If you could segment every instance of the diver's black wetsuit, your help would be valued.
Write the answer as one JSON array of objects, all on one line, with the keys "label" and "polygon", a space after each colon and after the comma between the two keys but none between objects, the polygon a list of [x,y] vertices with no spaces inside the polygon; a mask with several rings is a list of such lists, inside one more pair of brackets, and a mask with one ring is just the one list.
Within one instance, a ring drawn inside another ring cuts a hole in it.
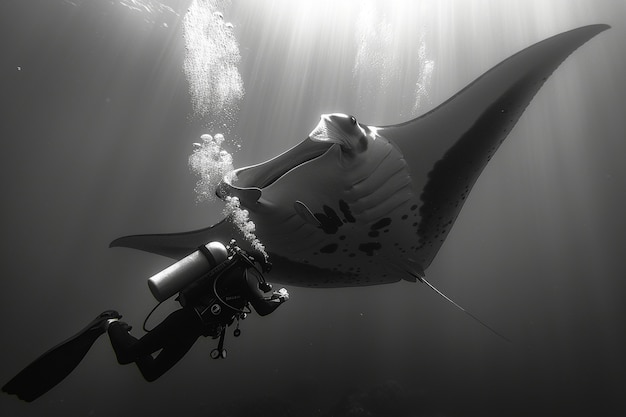
[{"label": "diver's black wetsuit", "polygon": [[[154,381],[172,367],[185,355],[200,336],[211,336],[216,339],[222,330],[234,321],[236,314],[243,312],[249,302],[260,316],[264,316],[275,310],[285,299],[275,292],[271,297],[266,297],[258,287],[259,281],[242,265],[236,265],[218,276],[214,292],[213,281],[206,282],[203,287],[194,289],[192,294],[181,293],[179,300],[184,307],[172,313],[159,325],[139,339],[134,337],[128,333],[126,324],[122,322],[112,322],[107,330],[119,364],[126,364],[135,362],[146,381]],[[160,350],[162,351],[154,359],[152,354]]]}]

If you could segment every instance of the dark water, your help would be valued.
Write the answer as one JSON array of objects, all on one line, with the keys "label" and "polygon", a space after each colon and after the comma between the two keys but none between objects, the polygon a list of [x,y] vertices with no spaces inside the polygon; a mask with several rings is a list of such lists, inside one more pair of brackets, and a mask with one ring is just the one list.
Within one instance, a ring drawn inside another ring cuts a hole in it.
[{"label": "dark water", "polygon": [[[537,415],[616,416],[626,413],[623,258],[626,239],[625,208],[626,104],[625,3],[620,1],[271,2],[249,0],[224,7],[224,19],[233,23],[241,54],[240,69],[245,91],[235,118],[229,118],[224,134],[243,145],[234,155],[236,167],[260,162],[299,142],[314,127],[321,112],[345,111],[370,124],[394,124],[433,108],[501,60],[536,41],[578,26],[602,22],[614,26],[578,50],[552,75],[482,175],[428,275],[439,288],[514,341],[507,345],[422,286],[405,282],[379,287],[324,290],[290,288],[291,300],[274,315],[244,321],[241,339],[228,339],[229,360],[211,361],[208,354],[216,342],[202,339],[174,369],[156,382],[148,385],[133,367],[118,367],[108,341],[102,338],[72,375],[35,403],[26,404],[4,394],[0,398],[0,414],[7,416],[79,415],[298,416],[460,416]],[[145,279],[170,263],[164,258],[129,250],[107,248],[109,241],[125,234],[191,230],[220,220],[220,204],[196,204],[195,178],[187,163],[193,144],[203,133],[218,133],[214,122],[194,116],[183,65],[185,54],[182,24],[188,1],[110,1],[4,0],[0,9],[2,110],[1,137],[2,224],[0,380],[4,382],[42,352],[80,328],[103,309],[116,308],[137,328],[154,303]],[[434,64],[429,79],[414,76],[427,60]],[[416,90],[416,81],[428,84],[427,92]]]}]

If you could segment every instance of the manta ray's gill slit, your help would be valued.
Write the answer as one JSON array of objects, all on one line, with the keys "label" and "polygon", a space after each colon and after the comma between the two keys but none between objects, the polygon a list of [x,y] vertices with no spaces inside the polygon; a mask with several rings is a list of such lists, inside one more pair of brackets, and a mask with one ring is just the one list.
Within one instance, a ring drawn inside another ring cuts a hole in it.
[{"label": "manta ray's gill slit", "polygon": [[[378,156],[380,159],[373,166],[371,161],[368,163],[369,167],[367,175],[360,179],[354,181],[353,187],[357,187],[364,182],[368,181],[371,178],[372,174],[381,173],[386,173],[386,171],[381,169],[381,167],[384,163],[388,161],[394,150],[394,148],[387,142],[384,147],[382,152],[378,151],[379,155]],[[387,179],[390,175],[382,175],[381,180]],[[399,169],[406,168],[406,163],[402,164]],[[378,146],[377,149],[381,149]]]},{"label": "manta ray's gill slit", "polygon": [[382,163],[370,171],[369,175],[355,183],[348,189],[348,194],[353,201],[353,205],[356,210],[365,211],[366,207],[376,206],[396,195],[405,188],[411,189],[411,180],[406,163],[400,159],[393,160],[389,157],[388,163],[383,165]]},{"label": "manta ray's gill slit", "polygon": [[387,146],[385,158],[375,168],[370,168],[370,174],[351,186],[347,191],[347,196],[351,203],[351,207],[355,213],[374,219],[384,217],[406,202],[413,198],[413,183],[405,160],[394,153]]},{"label": "manta ray's gill slit", "polygon": [[411,184],[407,183],[397,190],[388,198],[383,200],[378,204],[364,210],[359,213],[365,220],[372,219],[377,219],[382,217],[389,216],[399,208],[403,206],[413,198],[413,194]]},{"label": "manta ray's gill slit", "polygon": [[[407,172],[407,168],[406,164],[400,164],[396,166],[392,166],[392,170],[389,171],[378,168],[372,171],[374,174],[353,185],[350,189],[350,193],[360,196],[356,201],[373,198],[375,196],[379,195],[379,198],[382,199],[399,191],[406,186],[411,184],[411,179]],[[365,194],[365,189],[372,190]]]}]

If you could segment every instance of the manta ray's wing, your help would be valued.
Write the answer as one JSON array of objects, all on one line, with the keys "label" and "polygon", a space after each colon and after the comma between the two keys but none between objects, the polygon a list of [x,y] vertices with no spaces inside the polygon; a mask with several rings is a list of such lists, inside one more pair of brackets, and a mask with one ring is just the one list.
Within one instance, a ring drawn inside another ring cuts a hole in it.
[{"label": "manta ray's wing", "polygon": [[[241,233],[228,218],[212,226],[205,228],[188,232],[164,234],[150,234],[126,236],[117,239],[110,243],[110,247],[127,247],[161,255],[176,259],[180,259],[196,250],[199,246],[211,241],[219,241],[226,244],[232,239],[241,237]],[[238,244],[241,246],[245,244],[242,238]]]},{"label": "manta ray's wing", "polygon": [[398,146],[408,163],[415,191],[421,200],[418,230],[419,244],[415,260],[424,270],[428,267],[441,246],[458,214],[471,188],[487,163],[514,126],[533,97],[553,71],[576,49],[597,34],[610,27],[606,25],[591,25],[562,33],[533,45],[505,60],[484,74],[464,89],[434,110],[414,120],[401,124],[379,128],[378,132]]}]

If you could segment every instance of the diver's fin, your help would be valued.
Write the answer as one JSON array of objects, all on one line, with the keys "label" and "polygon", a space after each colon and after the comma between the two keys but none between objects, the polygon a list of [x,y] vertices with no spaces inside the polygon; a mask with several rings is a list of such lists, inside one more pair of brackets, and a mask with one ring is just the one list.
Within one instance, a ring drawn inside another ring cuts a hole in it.
[{"label": "diver's fin", "polygon": [[103,324],[108,319],[121,317],[117,312],[107,311],[100,315],[79,332],[46,352],[29,365],[2,387],[3,392],[16,395],[22,400],[30,403],[47,392],[68,376],[82,360],[93,344],[105,331]]},{"label": "diver's fin", "polygon": [[470,317],[486,328],[499,337],[508,342],[511,343],[511,340],[506,337],[488,325],[480,319],[462,307],[444,294],[435,287],[430,283],[422,276],[415,276],[419,281],[425,284],[439,295],[452,304],[457,308],[462,311]]},{"label": "diver's fin", "polygon": [[132,248],[165,256],[176,259],[180,259],[194,251],[200,246],[212,241],[219,241],[227,245],[230,240],[241,236],[239,229],[227,218],[215,225],[205,228],[193,231],[179,233],[134,235],[119,238],[110,243],[110,247],[123,247]]}]

